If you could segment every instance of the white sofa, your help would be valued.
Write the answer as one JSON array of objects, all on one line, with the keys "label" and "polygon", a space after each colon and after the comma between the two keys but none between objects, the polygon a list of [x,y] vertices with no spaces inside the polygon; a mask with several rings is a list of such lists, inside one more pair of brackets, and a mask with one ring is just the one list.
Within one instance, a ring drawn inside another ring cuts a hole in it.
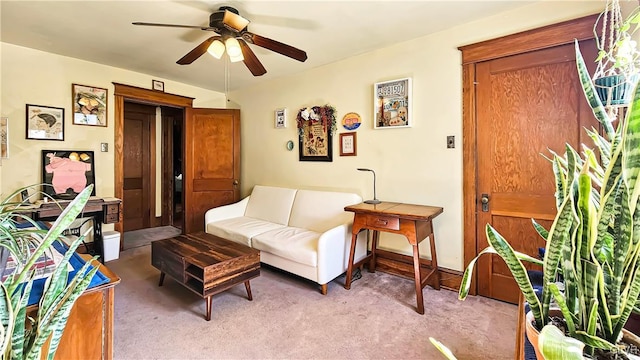
[{"label": "white sofa", "polygon": [[[261,262],[314,281],[321,285],[321,294],[327,294],[327,284],[347,270],[350,249],[353,213],[343,211],[345,206],[359,203],[363,200],[359,195],[351,193],[305,190],[255,185],[251,195],[236,203],[207,210],[205,217],[205,232],[261,250]],[[366,255],[367,244],[366,232],[361,232],[358,236],[355,258],[356,262]]]}]

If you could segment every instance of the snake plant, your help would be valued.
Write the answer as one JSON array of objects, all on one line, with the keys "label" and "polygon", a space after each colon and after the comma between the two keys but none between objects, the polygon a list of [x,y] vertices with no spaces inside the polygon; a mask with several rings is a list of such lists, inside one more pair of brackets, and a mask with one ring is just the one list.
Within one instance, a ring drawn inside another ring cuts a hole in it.
[{"label": "snake plant", "polygon": [[[635,87],[633,99],[624,118],[616,122],[615,113],[604,107],[596,93],[576,40],[575,46],[577,70],[585,96],[602,128],[602,135],[594,129],[586,130],[593,142],[593,148],[583,145],[580,152],[567,144],[564,155],[552,153],[551,164],[555,177],[557,214],[550,228],[545,229],[533,220],[536,231],[547,241],[543,261],[543,288],[539,298],[535,293],[522,261],[540,262],[535,259],[515,251],[496,229],[487,223],[486,234],[490,246],[479,254],[496,253],[505,261],[530,307],[539,330],[550,323],[549,310],[552,305],[560,309],[566,322],[568,336],[585,343],[584,353],[592,355],[595,349],[614,350],[622,330],[640,296],[640,222],[640,184],[637,179],[640,174],[640,87]],[[466,268],[459,294],[459,299],[464,299],[468,293],[477,256]]]},{"label": "snake plant", "polygon": [[[53,243],[59,239],[62,233],[82,211],[91,194],[93,185],[89,185],[64,210],[48,230],[39,229],[37,223],[19,211],[15,203],[11,201],[22,189],[16,191],[0,202],[0,248],[8,250],[18,266],[0,285],[0,359],[40,359],[44,353],[47,359],[53,359],[71,310],[76,300],[88,286],[99,267],[91,267],[89,260],[70,280],[68,265],[72,255],[85,236],[80,237],[70,245],[60,262],[46,279],[42,296],[39,302],[36,316],[27,312],[27,304],[33,285],[35,270],[34,266],[40,257],[51,250]],[[31,228],[20,228],[17,221],[30,223]],[[44,345],[49,338],[51,342],[45,349]]]}]

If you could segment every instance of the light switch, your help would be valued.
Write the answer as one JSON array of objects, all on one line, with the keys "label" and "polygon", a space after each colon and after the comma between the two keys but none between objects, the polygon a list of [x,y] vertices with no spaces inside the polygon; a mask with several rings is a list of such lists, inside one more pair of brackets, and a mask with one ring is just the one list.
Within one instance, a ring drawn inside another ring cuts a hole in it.
[{"label": "light switch", "polygon": [[101,143],[101,151],[104,152],[108,152],[108,143]]}]

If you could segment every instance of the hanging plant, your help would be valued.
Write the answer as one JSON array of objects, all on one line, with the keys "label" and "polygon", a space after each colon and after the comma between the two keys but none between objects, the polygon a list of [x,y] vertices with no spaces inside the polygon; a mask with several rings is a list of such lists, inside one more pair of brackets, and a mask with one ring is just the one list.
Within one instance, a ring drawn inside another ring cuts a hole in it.
[{"label": "hanging plant", "polygon": [[321,123],[326,133],[329,128],[332,135],[337,131],[336,116],[336,108],[328,104],[323,106],[317,106],[302,108],[298,111],[296,119],[299,135],[302,136],[304,126],[314,125],[318,123]]}]

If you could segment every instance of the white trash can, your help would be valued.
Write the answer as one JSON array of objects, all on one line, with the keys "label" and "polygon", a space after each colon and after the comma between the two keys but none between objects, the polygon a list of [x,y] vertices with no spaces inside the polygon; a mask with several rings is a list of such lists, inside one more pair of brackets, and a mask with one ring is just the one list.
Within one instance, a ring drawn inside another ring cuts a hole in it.
[{"label": "white trash can", "polygon": [[103,254],[104,258],[103,261],[105,262],[118,259],[119,258],[120,242],[120,233],[116,231],[106,231],[102,233],[103,237]]}]

